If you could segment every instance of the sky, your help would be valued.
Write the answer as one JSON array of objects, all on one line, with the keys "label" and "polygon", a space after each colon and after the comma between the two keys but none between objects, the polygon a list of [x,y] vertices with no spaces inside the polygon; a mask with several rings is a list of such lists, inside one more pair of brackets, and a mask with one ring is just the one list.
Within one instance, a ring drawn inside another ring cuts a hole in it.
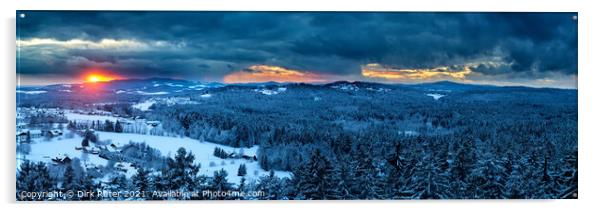
[{"label": "sky", "polygon": [[211,12],[53,11],[17,11],[17,76],[21,85],[34,85],[82,82],[92,74],[107,79],[122,79],[160,77],[212,82],[241,83],[270,81],[320,83],[344,80],[390,83],[420,83],[446,80],[465,83],[543,87],[577,88],[577,13],[447,13],[425,12]]}]

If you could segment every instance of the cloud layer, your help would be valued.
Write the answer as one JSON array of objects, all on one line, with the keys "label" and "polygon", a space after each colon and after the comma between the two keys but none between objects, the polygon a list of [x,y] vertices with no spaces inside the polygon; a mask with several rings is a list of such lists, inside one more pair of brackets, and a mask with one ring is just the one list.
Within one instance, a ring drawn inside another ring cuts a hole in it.
[{"label": "cloud layer", "polygon": [[577,13],[442,13],[298,12],[113,12],[17,11],[27,15],[17,20],[18,71],[21,76],[31,77],[52,75],[67,78],[75,76],[90,68],[100,68],[113,71],[124,77],[175,77],[211,81],[227,81],[236,76],[242,80],[253,81],[270,72],[273,81],[284,80],[288,72],[257,71],[250,67],[278,67],[303,73],[298,80],[312,81],[348,78],[358,80],[387,81],[426,81],[440,79],[507,82],[574,79],[577,74]]},{"label": "cloud layer", "polygon": [[229,74],[224,77],[224,82],[229,83],[245,83],[266,82],[270,81],[279,82],[295,82],[316,83],[323,82],[327,81],[328,77],[324,75],[317,74],[312,72],[306,72],[297,70],[293,70],[281,67],[275,66],[258,65],[254,65],[242,71],[236,72]]}]

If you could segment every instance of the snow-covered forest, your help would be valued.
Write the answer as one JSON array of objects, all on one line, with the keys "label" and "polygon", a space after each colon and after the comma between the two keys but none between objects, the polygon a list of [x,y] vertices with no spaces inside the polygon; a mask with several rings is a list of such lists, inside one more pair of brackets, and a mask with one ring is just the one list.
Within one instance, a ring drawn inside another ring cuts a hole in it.
[{"label": "snow-covered forest", "polygon": [[[568,89],[481,86],[443,82],[412,85],[400,85],[356,82],[338,82],[326,84],[278,83],[242,84],[206,84],[179,80],[149,79],[145,80],[121,80],[103,83],[92,91],[84,85],[59,85],[17,88],[17,200],[149,200],[172,199],[273,199],[277,200],[342,199],[517,199],[577,198],[577,91]],[[66,194],[76,191],[75,195],[51,195],[60,192]],[[95,195],[76,195],[85,191]]]}]

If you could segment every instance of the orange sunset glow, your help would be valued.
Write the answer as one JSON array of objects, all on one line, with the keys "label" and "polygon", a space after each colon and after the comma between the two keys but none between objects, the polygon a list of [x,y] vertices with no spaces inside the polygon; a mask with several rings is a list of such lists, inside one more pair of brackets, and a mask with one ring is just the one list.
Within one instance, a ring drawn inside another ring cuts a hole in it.
[{"label": "orange sunset glow", "polygon": [[85,75],[84,80],[86,82],[90,83],[105,82],[114,80],[119,79],[118,77],[110,75],[110,74],[99,73],[95,72],[96,73],[90,73]]},{"label": "orange sunset glow", "polygon": [[269,81],[280,82],[304,82],[308,83],[317,82],[322,82],[326,81],[326,76],[317,73],[295,70],[277,66],[259,65],[253,65],[245,70],[232,73],[224,77],[224,83],[242,83],[265,82]]},{"label": "orange sunset glow", "polygon": [[455,71],[451,71],[449,67],[423,68],[425,69],[400,69],[385,67],[379,64],[369,64],[362,66],[362,76],[369,78],[378,78],[395,81],[408,81],[406,82],[415,81],[427,81],[448,80],[452,80],[467,81],[466,77],[473,73],[470,65],[465,65],[462,70]]}]

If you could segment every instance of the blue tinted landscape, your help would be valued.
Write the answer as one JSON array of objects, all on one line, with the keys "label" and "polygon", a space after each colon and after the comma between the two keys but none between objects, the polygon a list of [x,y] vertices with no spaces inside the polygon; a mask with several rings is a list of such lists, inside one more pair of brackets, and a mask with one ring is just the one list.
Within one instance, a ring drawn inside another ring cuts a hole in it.
[{"label": "blue tinted landscape", "polygon": [[147,200],[352,200],[447,199],[573,199],[578,197],[578,108],[575,13],[415,13],[199,12],[17,11],[16,200],[24,201]]}]

